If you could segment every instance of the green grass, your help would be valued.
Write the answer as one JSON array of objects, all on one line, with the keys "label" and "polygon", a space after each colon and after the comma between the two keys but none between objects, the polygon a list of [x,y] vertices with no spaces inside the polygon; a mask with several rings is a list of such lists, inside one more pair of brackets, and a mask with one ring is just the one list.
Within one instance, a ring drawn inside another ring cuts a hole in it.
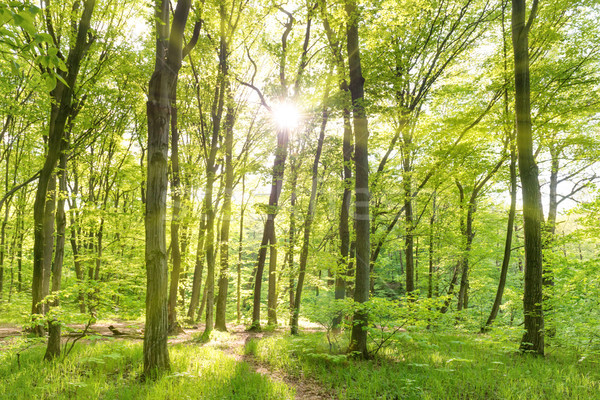
[{"label": "green grass", "polygon": [[181,344],[170,347],[172,371],[154,382],[140,382],[143,361],[142,344],[123,341],[78,344],[65,361],[48,363],[42,361],[45,348],[40,345],[24,351],[20,356],[20,369],[17,360],[17,350],[27,344],[14,340],[10,343],[4,342],[0,350],[0,398],[5,399],[183,399],[293,399],[294,392],[283,384],[271,381],[265,377],[250,370],[247,364],[239,362],[215,348],[193,344]]},{"label": "green grass", "polygon": [[[330,354],[323,334],[309,334],[295,338],[288,336],[269,337],[257,342],[248,343],[246,351],[253,354],[260,360],[280,369],[297,374],[302,373],[314,377],[341,399],[570,399],[600,399],[600,358],[596,355],[582,359],[579,355],[558,349],[544,358],[522,355],[515,352],[517,344],[503,340],[499,341],[491,336],[439,335],[423,332],[403,333],[393,347],[388,349],[374,360],[366,361],[354,361],[341,354]],[[342,338],[338,348],[342,349],[348,344]]]}]

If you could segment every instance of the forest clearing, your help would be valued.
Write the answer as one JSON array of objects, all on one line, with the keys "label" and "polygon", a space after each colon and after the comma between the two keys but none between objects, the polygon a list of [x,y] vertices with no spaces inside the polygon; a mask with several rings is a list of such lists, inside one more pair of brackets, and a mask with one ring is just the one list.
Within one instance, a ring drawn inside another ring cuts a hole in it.
[{"label": "forest clearing", "polygon": [[0,399],[600,399],[600,3],[596,0],[172,0],[127,0],[3,1],[0,9]]}]

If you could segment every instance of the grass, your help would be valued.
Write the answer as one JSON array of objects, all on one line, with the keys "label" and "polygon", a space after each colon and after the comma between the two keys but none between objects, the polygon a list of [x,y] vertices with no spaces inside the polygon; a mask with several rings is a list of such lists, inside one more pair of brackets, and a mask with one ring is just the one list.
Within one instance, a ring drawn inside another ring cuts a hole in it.
[{"label": "grass", "polygon": [[143,383],[139,378],[142,370],[143,359],[141,343],[118,341],[87,343],[76,347],[65,361],[49,363],[42,362],[45,346],[39,345],[23,351],[17,361],[17,350],[26,346],[22,339],[14,339],[0,348],[0,399],[9,399],[184,399],[293,399],[294,392],[283,384],[271,381],[267,378],[250,370],[247,364],[239,362],[215,348],[201,346],[193,343],[173,345],[170,349],[172,371],[154,382]]},{"label": "grass", "polygon": [[[581,359],[579,355],[562,350],[556,350],[546,357],[525,356],[515,352],[517,345],[504,339],[500,340],[493,336],[439,335],[426,332],[401,334],[395,344],[372,361],[354,361],[341,354],[330,354],[325,336],[319,333],[308,334],[299,337],[279,336],[248,343],[245,351],[254,355],[261,361],[291,373],[309,375],[321,382],[324,387],[336,393],[340,399],[600,399],[600,356],[591,356]],[[347,344],[342,338],[339,347],[343,349]]]}]

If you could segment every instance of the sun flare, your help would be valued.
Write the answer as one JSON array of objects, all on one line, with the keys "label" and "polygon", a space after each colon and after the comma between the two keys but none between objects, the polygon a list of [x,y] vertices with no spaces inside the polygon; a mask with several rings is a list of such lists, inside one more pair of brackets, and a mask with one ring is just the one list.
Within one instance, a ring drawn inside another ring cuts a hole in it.
[{"label": "sun flare", "polygon": [[274,121],[278,128],[285,129],[293,129],[297,127],[300,121],[300,114],[298,108],[294,104],[288,103],[279,103],[272,108],[272,114]]}]

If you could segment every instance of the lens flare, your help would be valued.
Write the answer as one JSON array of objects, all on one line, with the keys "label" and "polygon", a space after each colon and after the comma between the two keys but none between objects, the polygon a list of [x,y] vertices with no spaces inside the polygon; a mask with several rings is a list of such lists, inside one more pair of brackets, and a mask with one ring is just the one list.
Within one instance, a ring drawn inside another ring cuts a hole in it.
[{"label": "lens flare", "polygon": [[297,127],[300,121],[300,114],[298,109],[295,105],[288,103],[279,103],[272,108],[272,116],[277,127],[281,129],[293,129]]}]

